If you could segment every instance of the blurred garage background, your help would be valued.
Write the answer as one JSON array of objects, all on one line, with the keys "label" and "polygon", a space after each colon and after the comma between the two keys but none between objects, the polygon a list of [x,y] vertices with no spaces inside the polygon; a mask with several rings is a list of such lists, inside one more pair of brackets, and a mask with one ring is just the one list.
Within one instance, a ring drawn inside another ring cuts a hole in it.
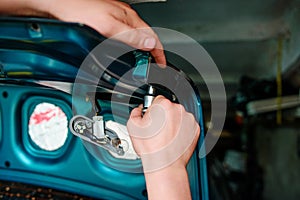
[{"label": "blurred garage background", "polygon": [[[139,13],[151,26],[170,28],[186,34],[198,41],[208,52],[220,70],[226,88],[228,109],[225,126],[221,136],[216,146],[208,156],[211,188],[217,191],[211,191],[211,198],[218,199],[299,199],[300,195],[300,131],[299,127],[300,115],[300,101],[299,97],[300,73],[300,1],[296,0],[266,0],[240,1],[236,0],[222,1],[198,0],[187,1],[177,0],[169,0],[164,3],[149,3],[133,5]],[[197,84],[199,88],[204,106],[206,125],[210,127],[210,98],[204,83],[200,79]]]}]

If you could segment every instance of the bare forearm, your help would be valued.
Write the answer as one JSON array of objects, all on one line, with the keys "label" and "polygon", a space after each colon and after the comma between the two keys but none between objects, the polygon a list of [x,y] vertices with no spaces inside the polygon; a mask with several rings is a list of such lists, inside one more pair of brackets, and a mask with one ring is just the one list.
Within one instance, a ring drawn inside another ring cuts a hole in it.
[{"label": "bare forearm", "polygon": [[32,16],[46,17],[50,16],[49,12],[47,10],[48,5],[47,5],[49,1],[47,0],[0,0],[0,14],[3,15],[13,15]]},{"label": "bare forearm", "polygon": [[191,197],[187,172],[185,167],[178,168],[172,167],[168,167],[163,169],[156,172],[148,173],[145,174],[147,188],[148,194],[148,198],[151,200],[167,199],[182,200],[187,200],[191,199]]}]

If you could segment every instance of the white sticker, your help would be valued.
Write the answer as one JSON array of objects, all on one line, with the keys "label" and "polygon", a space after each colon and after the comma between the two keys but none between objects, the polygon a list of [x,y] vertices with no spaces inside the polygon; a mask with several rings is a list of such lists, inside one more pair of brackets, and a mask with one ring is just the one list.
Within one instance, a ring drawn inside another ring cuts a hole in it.
[{"label": "white sticker", "polygon": [[52,151],[56,150],[63,146],[67,138],[68,130],[68,122],[67,118],[65,114],[60,107],[54,105],[49,103],[39,103],[35,108],[30,118],[29,123],[29,134],[32,141],[43,150]]}]

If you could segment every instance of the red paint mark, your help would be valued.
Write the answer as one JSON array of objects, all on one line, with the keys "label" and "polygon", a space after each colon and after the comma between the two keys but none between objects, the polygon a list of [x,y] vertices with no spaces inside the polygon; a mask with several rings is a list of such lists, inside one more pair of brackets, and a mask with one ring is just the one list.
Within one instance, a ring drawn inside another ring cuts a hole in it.
[{"label": "red paint mark", "polygon": [[65,115],[62,111],[61,109],[57,108],[51,109],[51,108],[43,112],[33,112],[33,113],[30,118],[29,124],[32,125],[39,124],[41,123],[50,121],[52,118],[57,117],[65,117]]}]

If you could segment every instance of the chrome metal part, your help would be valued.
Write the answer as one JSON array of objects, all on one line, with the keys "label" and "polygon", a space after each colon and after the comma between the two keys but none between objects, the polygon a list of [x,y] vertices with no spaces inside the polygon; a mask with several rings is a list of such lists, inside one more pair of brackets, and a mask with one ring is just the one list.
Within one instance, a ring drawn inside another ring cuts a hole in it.
[{"label": "chrome metal part", "polygon": [[113,157],[123,159],[130,160],[134,160],[139,159],[139,157],[135,151],[132,144],[129,134],[125,125],[119,123],[111,120],[105,122],[106,129],[114,132],[118,134],[118,137],[121,143],[120,145],[121,145],[125,153],[121,156],[113,152],[110,152]]},{"label": "chrome metal part", "polygon": [[71,119],[70,124],[70,129],[73,134],[88,142],[92,143],[120,156],[123,156],[125,153],[123,148],[121,144],[121,140],[115,132],[109,129],[105,129],[105,123],[102,116],[94,116],[92,120],[84,116],[80,115],[76,115]]},{"label": "chrome metal part", "polygon": [[144,97],[144,103],[142,111],[143,115],[144,114],[148,108],[149,108],[153,101],[156,95],[155,96],[155,91],[156,91],[154,87],[150,85],[149,85],[147,93]]}]

